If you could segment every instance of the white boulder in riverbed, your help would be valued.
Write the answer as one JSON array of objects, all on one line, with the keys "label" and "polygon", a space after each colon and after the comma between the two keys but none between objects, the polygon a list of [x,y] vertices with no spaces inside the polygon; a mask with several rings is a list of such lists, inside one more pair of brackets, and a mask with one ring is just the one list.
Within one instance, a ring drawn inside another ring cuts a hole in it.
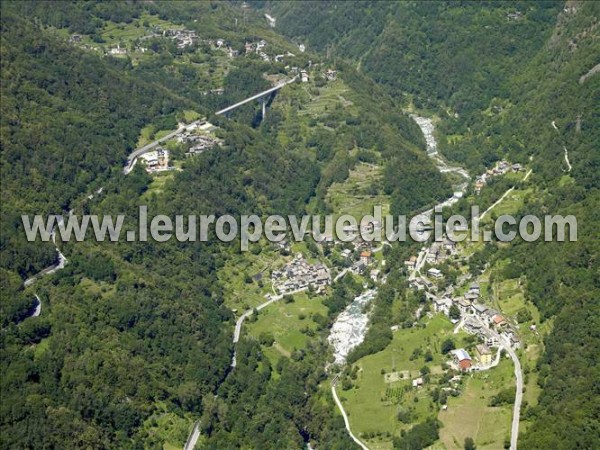
[{"label": "white boulder in riverbed", "polygon": [[334,348],[335,364],[344,364],[350,351],[360,344],[364,339],[368,326],[368,315],[363,311],[365,306],[374,298],[377,290],[369,290],[355,298],[349,306],[341,313],[338,316],[332,327],[328,340]]}]

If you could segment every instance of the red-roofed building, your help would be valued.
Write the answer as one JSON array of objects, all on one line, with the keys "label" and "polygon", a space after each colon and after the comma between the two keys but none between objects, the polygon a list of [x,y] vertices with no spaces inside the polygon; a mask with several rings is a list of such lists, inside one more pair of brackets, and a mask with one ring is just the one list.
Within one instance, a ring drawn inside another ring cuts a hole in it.
[{"label": "red-roofed building", "polygon": [[470,369],[472,364],[472,360],[469,354],[465,350],[461,348],[462,349],[453,350],[452,352],[456,361],[458,365],[461,370],[466,371]]},{"label": "red-roofed building", "polygon": [[460,369],[465,371],[470,369],[472,364],[470,359],[464,359],[460,361],[459,362],[458,364]]},{"label": "red-roofed building", "polygon": [[371,252],[369,251],[362,251],[360,255],[360,260],[362,264],[367,265],[371,262]]},{"label": "red-roofed building", "polygon": [[492,317],[493,324],[499,327],[505,326],[507,324],[506,319],[501,315],[497,314]]}]

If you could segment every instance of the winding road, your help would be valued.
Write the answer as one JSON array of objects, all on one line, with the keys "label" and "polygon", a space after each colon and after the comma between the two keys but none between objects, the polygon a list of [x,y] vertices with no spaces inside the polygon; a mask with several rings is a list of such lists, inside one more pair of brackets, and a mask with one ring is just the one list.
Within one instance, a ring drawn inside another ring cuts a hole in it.
[{"label": "winding road", "polygon": [[199,422],[196,422],[183,448],[183,450],[194,450],[194,449],[199,438],[200,437]]},{"label": "winding road", "polygon": [[[510,188],[499,198],[499,199],[484,211],[478,219],[480,221],[495,207],[503,201],[515,188],[514,186]],[[532,169],[530,169],[526,174],[522,181],[526,181],[532,173]]]},{"label": "winding road", "polygon": [[[497,335],[501,343],[501,347],[505,349],[512,360],[515,368],[516,386],[516,390],[511,429],[511,439],[510,450],[517,450],[517,445],[519,429],[520,414],[523,392],[523,378],[521,365],[516,353],[505,339]],[[411,115],[421,129],[426,139],[428,150],[428,155],[440,163],[438,166],[438,170],[454,171],[462,175],[467,179],[471,179],[466,171],[456,170],[458,168],[451,168],[455,170],[448,170],[447,164],[437,156],[437,145],[433,134],[434,128],[431,119],[422,118],[414,115]],[[415,268],[408,280],[414,279],[416,275],[421,268],[425,261],[426,250],[424,247],[419,254]],[[505,192],[499,199],[482,213],[478,220],[482,220],[491,210],[505,199],[516,187],[512,187]],[[522,181],[527,181],[532,172],[531,168],[526,174]],[[334,387],[332,387],[332,391],[340,409],[342,404],[338,402]],[[552,120],[552,126],[558,131],[555,122]],[[348,431],[350,432],[346,416],[344,415]],[[365,448],[360,442],[355,440],[361,447]],[[498,361],[500,351],[495,359]],[[441,206],[448,203],[446,200]],[[422,214],[428,214],[428,211]],[[567,158],[566,152],[564,157]]]},{"label": "winding road", "polygon": [[332,382],[331,390],[334,400],[342,415],[344,420],[345,426],[350,436],[356,444],[360,446],[364,450],[369,450],[367,446],[363,443],[352,433],[348,417],[339,398],[338,397],[335,389],[337,382],[337,375]]},{"label": "winding road", "polygon": [[[28,287],[34,283],[38,279],[46,275],[50,275],[64,268],[68,261],[66,257],[61,252],[56,244],[56,225],[55,223],[50,234],[53,243],[58,254],[58,262],[42,270],[36,274],[29,278],[24,281],[24,287]],[[59,223],[64,220],[62,216],[58,216]],[[72,210],[69,212],[70,216],[73,212]]]},{"label": "winding road", "polygon": [[124,173],[125,175],[129,174],[137,162],[137,158],[143,154],[147,153],[160,144],[169,140],[182,133],[189,127],[199,122],[199,120],[188,125],[181,126],[176,130],[170,133],[163,137],[133,151],[128,157],[128,162],[124,169]]},{"label": "winding road", "polygon": [[510,344],[503,340],[504,344],[503,347],[507,352],[511,358],[514,364],[514,369],[516,380],[516,390],[511,429],[511,441],[510,450],[517,450],[517,445],[519,430],[520,415],[523,393],[523,378],[521,365],[515,351],[511,348]]},{"label": "winding road", "polygon": [[[187,129],[191,127],[192,128],[197,124],[201,122],[201,119],[188,124],[182,125],[172,132],[161,138],[147,144],[133,151],[128,157],[127,163],[124,168],[123,171],[125,175],[129,174],[135,165],[139,157],[144,154],[149,152],[160,144],[165,142],[177,136],[182,133]],[[276,91],[293,82],[297,79],[297,75],[291,79],[284,81],[271,88],[257,94],[216,112],[215,115],[222,115],[242,105],[269,94]]]},{"label": "winding road", "polygon": [[[259,305],[254,308],[249,309],[242,314],[238,319],[235,326],[233,337],[233,345],[237,344],[239,340],[243,323],[246,319],[254,313],[254,310],[260,311],[271,304],[283,298],[285,296],[281,294],[279,295],[273,296],[267,301]],[[237,349],[234,349],[234,353],[232,359],[231,367],[235,368],[237,364]],[[303,288],[290,292],[284,295],[293,295],[307,290],[307,288]]]}]

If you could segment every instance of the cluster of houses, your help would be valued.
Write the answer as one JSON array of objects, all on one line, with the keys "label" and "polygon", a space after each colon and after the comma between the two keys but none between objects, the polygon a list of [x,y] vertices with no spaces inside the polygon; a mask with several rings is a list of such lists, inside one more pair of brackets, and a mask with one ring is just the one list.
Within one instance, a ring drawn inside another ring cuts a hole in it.
[{"label": "cluster of houses", "polygon": [[263,39],[255,43],[253,42],[245,42],[245,51],[246,55],[253,54],[251,53],[256,53],[262,60],[266,62],[270,61],[270,57],[266,53],[264,50],[268,43]]},{"label": "cluster of houses", "polygon": [[[355,247],[360,253],[358,259],[353,262],[349,270],[354,273],[359,274],[363,273],[367,266],[371,265],[373,261],[372,253],[369,246],[365,245],[368,243],[362,243],[355,246]],[[340,252],[341,257],[347,260],[352,260],[354,253],[351,249],[345,249]],[[379,272],[380,271],[372,271],[371,276],[376,278]]]},{"label": "cluster of houses", "polygon": [[477,177],[475,181],[475,192],[478,194],[491,178],[496,176],[503,175],[510,171],[515,172],[519,172],[524,170],[521,164],[517,163],[511,164],[504,160],[496,163],[493,169],[488,169],[485,173]]},{"label": "cluster of houses", "polygon": [[144,154],[139,157],[144,161],[146,170],[149,173],[166,170],[169,170],[169,152],[161,147],[157,147],[157,149],[153,151]]},{"label": "cluster of houses", "polygon": [[432,264],[440,263],[444,261],[448,258],[457,254],[457,244],[456,242],[446,238],[443,242],[435,242],[429,247],[425,258],[427,263]]},{"label": "cluster of houses", "polygon": [[[443,242],[434,242],[431,246],[426,249],[425,261],[430,264],[437,264],[442,262],[458,253],[457,244],[456,242],[446,238]],[[414,271],[416,268],[418,257],[413,255],[409,259],[404,261],[405,266],[409,272]],[[439,269],[431,268],[427,272],[427,276],[437,279],[443,278],[443,275]],[[415,279],[413,282],[413,287],[417,289],[422,289],[430,286],[426,286],[424,280]]]},{"label": "cluster of houses", "polygon": [[108,53],[108,54],[116,56],[121,55],[126,55],[127,53],[127,49],[124,47],[120,47],[120,43],[116,45],[118,46],[109,48]]},{"label": "cluster of houses", "polygon": [[318,293],[322,293],[331,282],[331,276],[327,267],[321,263],[311,264],[299,253],[294,259],[279,270],[274,270],[271,276],[274,288],[279,294],[286,294],[297,291],[302,289],[311,288],[315,289]]},{"label": "cluster of houses", "polygon": [[520,348],[520,341],[512,326],[501,313],[478,302],[480,295],[480,288],[477,283],[473,283],[470,287],[467,293],[460,297],[451,298],[447,296],[439,297],[433,297],[433,307],[435,311],[449,316],[453,304],[457,307],[464,320],[463,325],[464,330],[472,334],[479,336],[487,346],[496,346],[499,344],[498,335],[502,335],[513,348]]},{"label": "cluster of houses", "polygon": [[195,31],[184,29],[172,29],[163,31],[163,36],[170,37],[175,41],[177,48],[182,49],[186,47],[191,46],[198,42],[198,37]]},{"label": "cluster of houses", "polygon": [[201,153],[205,151],[214,147],[218,142],[215,138],[209,135],[191,135],[186,138],[185,142],[192,144],[185,154],[189,156]]},{"label": "cluster of houses", "polygon": [[325,77],[327,81],[335,81],[337,78],[337,71],[336,71],[332,69],[327,69],[324,74]]},{"label": "cluster of houses", "polygon": [[[319,64],[313,64],[309,61],[308,69],[305,68],[303,69],[296,66],[285,66],[284,69],[289,71],[289,73],[295,75],[299,75],[301,82],[306,83],[310,81],[310,77],[309,70],[312,66],[314,68],[319,66]],[[335,81],[337,78],[337,71],[332,69],[327,69],[321,73],[321,76],[328,81]],[[284,55],[276,55],[276,61],[280,61],[279,57]],[[293,54],[289,53],[287,54],[293,56]]]},{"label": "cluster of houses", "polygon": [[177,140],[180,143],[191,145],[190,146],[185,155],[188,156],[201,153],[212,148],[219,143],[218,139],[207,133],[201,134],[194,133],[196,129],[206,132],[216,128],[211,124],[203,119],[187,127],[185,131],[178,135]]}]

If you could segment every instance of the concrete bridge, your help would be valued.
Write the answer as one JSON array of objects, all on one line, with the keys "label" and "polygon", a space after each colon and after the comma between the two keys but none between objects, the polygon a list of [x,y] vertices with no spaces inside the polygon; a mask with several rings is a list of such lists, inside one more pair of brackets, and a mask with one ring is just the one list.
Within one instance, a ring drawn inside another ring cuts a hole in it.
[{"label": "concrete bridge", "polygon": [[[177,136],[185,131],[189,127],[195,123],[194,123],[180,127],[176,130],[163,137],[135,150],[128,156],[128,160],[123,170],[125,175],[129,174],[135,165],[139,156],[149,152],[159,145]],[[296,80],[298,76],[292,77],[292,79],[278,83],[276,86],[261,92],[237,103],[221,110],[217,111],[214,115],[223,115],[245,104],[269,95],[277,91]],[[266,100],[262,104],[262,115],[263,121],[266,116]]]},{"label": "concrete bridge", "polygon": [[[293,83],[297,79],[297,75],[291,79],[283,82],[281,82],[274,87],[261,92],[257,94],[216,112],[215,115],[221,115],[231,111],[245,104],[263,97],[268,95],[279,90],[288,84]],[[265,103],[263,103],[263,118],[264,114]]]}]

